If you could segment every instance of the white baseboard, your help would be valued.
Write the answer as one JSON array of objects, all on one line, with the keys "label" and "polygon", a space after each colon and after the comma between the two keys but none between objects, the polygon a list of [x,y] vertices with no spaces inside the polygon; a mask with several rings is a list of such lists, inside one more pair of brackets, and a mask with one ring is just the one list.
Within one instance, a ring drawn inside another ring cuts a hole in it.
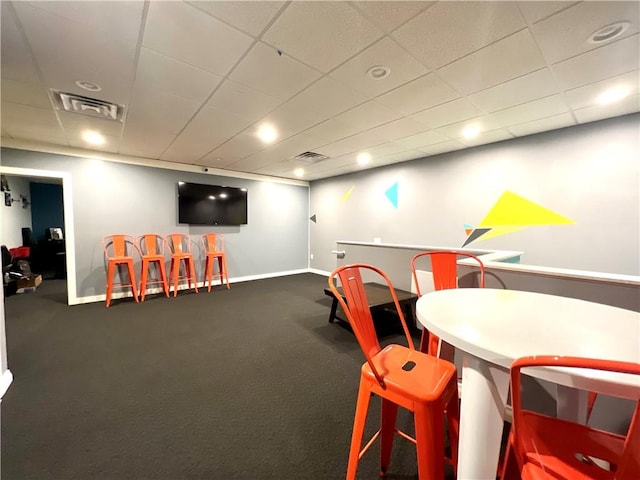
[{"label": "white baseboard", "polygon": [[312,273],[325,276],[327,277],[329,276],[331,272],[327,271],[319,270],[320,269],[309,268],[309,273]]}]

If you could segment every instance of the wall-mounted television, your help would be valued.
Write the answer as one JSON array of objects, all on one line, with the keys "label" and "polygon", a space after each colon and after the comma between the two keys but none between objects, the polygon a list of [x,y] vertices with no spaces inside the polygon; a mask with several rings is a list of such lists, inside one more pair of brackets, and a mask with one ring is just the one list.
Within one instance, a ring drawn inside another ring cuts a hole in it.
[{"label": "wall-mounted television", "polygon": [[247,224],[247,189],[223,186],[178,182],[178,222],[184,224],[207,225],[240,225]]}]

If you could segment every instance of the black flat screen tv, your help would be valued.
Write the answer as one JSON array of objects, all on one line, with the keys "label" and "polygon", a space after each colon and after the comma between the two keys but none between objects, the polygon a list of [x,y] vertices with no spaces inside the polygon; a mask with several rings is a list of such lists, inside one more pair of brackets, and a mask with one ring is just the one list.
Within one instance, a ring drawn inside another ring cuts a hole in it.
[{"label": "black flat screen tv", "polygon": [[247,224],[247,190],[243,188],[190,183],[186,182],[178,182],[178,222],[184,224],[207,225],[240,225]]}]

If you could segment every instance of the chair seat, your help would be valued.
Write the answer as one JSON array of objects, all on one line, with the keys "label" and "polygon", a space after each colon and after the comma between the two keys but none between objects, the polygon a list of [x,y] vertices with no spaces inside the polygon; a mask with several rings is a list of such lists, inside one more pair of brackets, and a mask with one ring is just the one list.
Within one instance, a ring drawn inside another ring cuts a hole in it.
[{"label": "chair seat", "polygon": [[[443,393],[446,389],[452,376],[456,376],[456,370],[454,365],[438,358],[400,345],[394,344],[386,347],[373,357],[372,361],[379,373],[383,375],[387,391],[395,393],[413,401],[426,402],[434,401],[442,398]],[[375,376],[368,363],[364,363],[362,369],[362,375],[377,384]],[[409,362],[413,362],[415,365],[409,371],[402,368]]]},{"label": "chair seat", "polygon": [[[526,463],[523,468],[526,478],[538,479],[559,478],[569,478],[573,480],[607,480],[615,478],[615,472],[606,470],[589,461],[581,460],[586,457],[601,459],[612,463],[621,456],[624,449],[625,437],[620,435],[597,430],[578,424],[528,411],[524,411],[523,416],[523,422],[522,427],[525,431],[523,444]],[[579,442],[571,440],[579,438]]]}]

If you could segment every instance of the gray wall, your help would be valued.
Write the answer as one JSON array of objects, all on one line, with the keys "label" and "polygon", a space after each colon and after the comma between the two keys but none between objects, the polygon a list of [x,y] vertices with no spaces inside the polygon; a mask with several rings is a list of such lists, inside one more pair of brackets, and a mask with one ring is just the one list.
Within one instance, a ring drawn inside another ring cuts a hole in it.
[{"label": "gray wall", "polygon": [[[336,258],[330,252],[336,248],[336,239],[369,242],[378,236],[383,243],[394,243],[458,247],[465,241],[464,224],[478,224],[504,191],[509,190],[573,220],[576,225],[540,226],[470,244],[469,248],[525,251],[520,263],[544,266],[633,275],[640,275],[640,114],[626,116],[474,148],[313,182],[311,186],[310,215],[317,214],[317,223],[311,225],[311,267],[327,272],[336,267]],[[399,181],[399,204],[396,210],[386,197],[384,191]],[[354,189],[348,200],[342,203],[341,198],[354,185]]]},{"label": "gray wall", "polygon": [[[212,231],[224,234],[229,274],[232,278],[268,275],[308,268],[308,187],[155,168],[134,165],[5,148],[2,152],[2,166],[65,172],[72,174],[73,208],[75,229],[77,292],[78,297],[101,295],[105,293],[105,272],[101,240],[104,235],[120,233],[135,235],[146,233],[188,233],[194,237]],[[182,225],[177,223],[177,181],[246,187],[248,191],[248,224],[241,226],[225,226],[215,227]],[[202,262],[198,262],[198,279],[202,276]]]}]

